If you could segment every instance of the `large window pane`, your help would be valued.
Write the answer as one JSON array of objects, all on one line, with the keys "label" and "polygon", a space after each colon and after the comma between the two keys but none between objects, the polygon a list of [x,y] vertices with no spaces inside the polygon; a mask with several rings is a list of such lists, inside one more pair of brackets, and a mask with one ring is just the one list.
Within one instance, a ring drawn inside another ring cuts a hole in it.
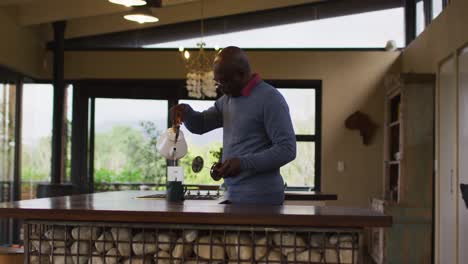
[{"label": "large window pane", "polygon": [[295,132],[298,135],[311,135],[315,134],[315,125],[316,115],[315,111],[316,107],[316,96],[315,89],[278,89],[285,99],[288,104]]},{"label": "large window pane", "polygon": [[[0,202],[8,202],[12,200],[12,194],[14,182],[15,146],[16,142],[15,133],[16,111],[15,107],[16,105],[16,85],[4,84],[0,83]],[[11,231],[10,221],[7,219],[0,219],[0,243],[3,244],[11,243],[10,231]]]},{"label": "large window pane", "polygon": [[157,152],[156,145],[158,136],[167,129],[168,103],[162,100],[109,99],[97,98],[95,102],[95,136],[94,171],[95,191],[107,190],[119,183],[126,185],[134,184],[136,188],[140,183],[157,184],[164,184],[166,179],[166,160]]},{"label": "large window pane", "polygon": [[66,111],[65,116],[65,132],[64,130],[66,140],[65,145],[66,143],[65,149],[66,152],[64,156],[66,157],[65,161],[64,182],[70,182],[71,180],[71,148],[72,126],[72,113],[73,91],[73,87],[72,85],[68,85],[65,91],[65,99],[66,97],[65,106]]},{"label": "large window pane", "polygon": [[46,182],[50,181],[51,165],[51,148],[52,126],[53,90],[52,84],[24,84],[23,89],[22,129],[22,158],[21,162],[22,192],[22,199],[26,199],[35,198],[36,194],[36,186],[38,182]]},{"label": "large window pane", "polygon": [[315,142],[297,142],[297,152],[296,159],[292,162],[281,168],[281,174],[285,182],[289,186],[305,186],[314,187],[315,177]]},{"label": "large window pane", "polygon": [[16,89],[15,85],[7,84],[0,84],[0,202],[11,201],[11,193],[14,177],[14,149],[16,140],[15,139],[15,125],[16,115],[15,111],[16,95]]},{"label": "large window pane", "polygon": [[424,31],[425,27],[425,20],[424,5],[424,1],[420,0],[416,5],[416,34],[418,35]]},{"label": "large window pane", "polygon": [[435,18],[442,12],[443,8],[443,0],[432,0],[432,17]]},{"label": "large window pane", "polygon": [[[216,152],[219,152],[222,147],[222,142],[223,132],[222,128],[217,129],[202,135],[197,135],[190,132],[183,125],[181,129],[182,129],[188,145],[188,154],[181,160],[180,164],[184,167],[185,173],[185,184],[215,184],[219,185],[220,183],[213,180],[210,175],[210,171],[211,165],[218,161]],[[214,105],[214,101],[186,100],[180,100],[179,103],[189,104],[195,111],[203,111]],[[197,156],[202,156],[205,162],[205,167],[201,172],[197,173],[192,172],[191,167],[191,161]]]},{"label": "large window pane", "polygon": [[[364,48],[385,47],[388,40],[395,40],[398,47],[403,47],[405,42],[404,31],[404,12],[403,8],[396,8],[384,10],[357,14],[326,19],[296,23],[255,29],[204,37],[204,42],[207,43],[207,47],[212,48],[216,46],[223,47],[234,45],[243,48],[351,48],[355,47],[360,48]],[[144,46],[148,48],[177,48],[181,46],[191,48],[197,48],[196,44],[201,40],[198,38],[188,39]]]}]

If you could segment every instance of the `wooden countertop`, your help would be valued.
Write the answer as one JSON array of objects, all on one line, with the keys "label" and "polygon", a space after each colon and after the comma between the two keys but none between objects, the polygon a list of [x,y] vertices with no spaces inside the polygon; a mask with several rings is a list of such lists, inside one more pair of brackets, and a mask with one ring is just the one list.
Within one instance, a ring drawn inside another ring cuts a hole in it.
[{"label": "wooden countertop", "polygon": [[230,205],[220,204],[215,200],[187,200],[182,203],[169,203],[164,200],[135,199],[139,197],[155,193],[150,191],[122,191],[120,192],[111,192],[29,200],[0,204],[0,217],[57,221],[99,221],[118,222],[198,224],[249,225],[274,226],[339,227],[361,228],[366,227],[389,227],[392,223],[392,217],[364,208],[338,207],[297,206],[293,205],[273,206],[243,205]]},{"label": "wooden countertop", "polygon": [[1,247],[0,248],[0,255],[4,255],[17,254],[24,254],[24,248]]}]

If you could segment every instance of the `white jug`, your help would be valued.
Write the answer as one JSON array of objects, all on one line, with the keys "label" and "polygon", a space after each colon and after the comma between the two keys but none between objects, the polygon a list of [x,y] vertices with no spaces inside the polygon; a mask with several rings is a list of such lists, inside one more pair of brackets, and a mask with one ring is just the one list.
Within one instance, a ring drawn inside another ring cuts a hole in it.
[{"label": "white jug", "polygon": [[159,153],[164,157],[169,160],[177,160],[185,156],[187,152],[187,145],[182,131],[180,129],[178,138],[176,143],[176,128],[169,128],[166,132],[161,135],[158,139],[156,147]]}]

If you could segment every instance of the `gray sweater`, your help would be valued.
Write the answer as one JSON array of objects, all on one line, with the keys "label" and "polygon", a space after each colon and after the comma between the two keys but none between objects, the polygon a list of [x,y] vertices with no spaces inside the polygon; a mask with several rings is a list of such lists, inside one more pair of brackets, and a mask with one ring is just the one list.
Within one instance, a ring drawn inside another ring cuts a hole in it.
[{"label": "gray sweater", "polygon": [[280,171],[280,167],[295,159],[296,155],[296,140],[287,104],[283,97],[278,90],[265,82],[261,81],[252,91],[249,96],[232,97],[224,95],[215,102],[214,106],[202,112],[197,112],[188,106],[184,114],[184,123],[188,130],[196,134],[202,134],[217,128],[223,127],[223,161],[233,158],[239,158],[241,162],[241,173],[236,176],[224,179],[227,189],[226,197],[234,203],[282,204],[284,197],[284,183]]}]

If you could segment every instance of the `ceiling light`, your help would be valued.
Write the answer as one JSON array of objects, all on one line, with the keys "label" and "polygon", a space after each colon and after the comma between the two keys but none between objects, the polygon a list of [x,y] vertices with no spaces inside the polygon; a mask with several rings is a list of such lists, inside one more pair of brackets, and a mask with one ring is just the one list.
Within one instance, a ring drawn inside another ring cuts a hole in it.
[{"label": "ceiling light", "polygon": [[184,53],[184,58],[188,60],[189,58],[190,60],[190,52],[186,50]]},{"label": "ceiling light", "polygon": [[116,4],[123,5],[128,7],[135,6],[143,6],[147,4],[148,3],[144,0],[107,0],[110,2]]},{"label": "ceiling light", "polygon": [[157,17],[153,16],[150,10],[148,9],[141,9],[143,10],[138,10],[124,16],[125,19],[136,22],[141,24],[146,23],[151,23],[158,22],[159,20]]}]

